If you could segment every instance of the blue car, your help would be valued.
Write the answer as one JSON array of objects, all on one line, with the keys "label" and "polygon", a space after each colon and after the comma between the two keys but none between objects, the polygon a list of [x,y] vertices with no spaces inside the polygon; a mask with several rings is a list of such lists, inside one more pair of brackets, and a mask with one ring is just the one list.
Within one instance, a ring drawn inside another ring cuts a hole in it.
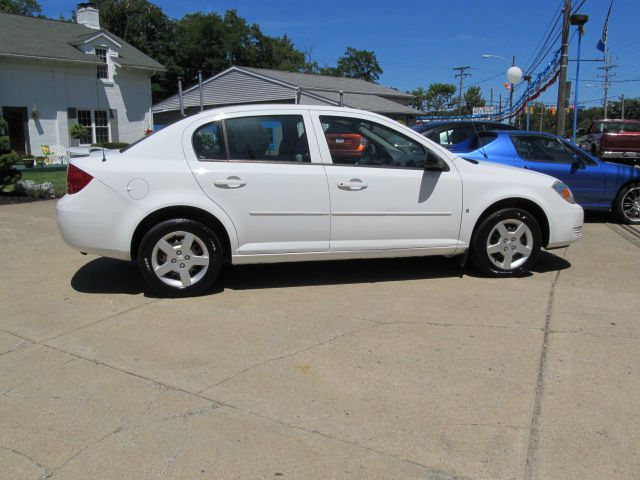
[{"label": "blue car", "polygon": [[463,158],[476,161],[489,161],[532,170],[552,176],[566,183],[571,189],[577,202],[586,210],[612,211],[620,222],[632,224],[640,224],[640,168],[602,161],[592,156],[565,140],[552,134],[523,131],[478,132],[478,137],[473,145],[451,149]]}]

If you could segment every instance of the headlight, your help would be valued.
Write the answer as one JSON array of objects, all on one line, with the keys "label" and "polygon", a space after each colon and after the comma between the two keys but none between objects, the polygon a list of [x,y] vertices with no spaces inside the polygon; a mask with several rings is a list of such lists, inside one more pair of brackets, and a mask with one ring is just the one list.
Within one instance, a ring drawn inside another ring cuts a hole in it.
[{"label": "headlight", "polygon": [[572,204],[576,203],[573,195],[569,187],[564,183],[560,181],[556,181],[552,186],[552,187],[563,199]]}]

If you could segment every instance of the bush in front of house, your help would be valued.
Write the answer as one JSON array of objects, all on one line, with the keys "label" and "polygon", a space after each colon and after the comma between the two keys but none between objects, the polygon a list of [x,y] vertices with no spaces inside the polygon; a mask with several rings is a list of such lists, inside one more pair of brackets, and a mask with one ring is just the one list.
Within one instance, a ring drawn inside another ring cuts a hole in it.
[{"label": "bush in front of house", "polygon": [[108,149],[114,149],[116,150],[127,147],[130,144],[123,142],[106,142],[104,143],[100,143],[92,144],[92,147],[98,147]]},{"label": "bush in front of house", "polygon": [[16,191],[32,198],[43,198],[50,199],[55,198],[55,194],[52,182],[46,181],[42,183],[37,183],[32,180],[19,180],[16,184]]},{"label": "bush in front of house", "polygon": [[15,167],[16,163],[20,161],[20,156],[14,151],[10,150],[10,139],[5,133],[7,129],[7,122],[0,116],[0,191],[3,191],[7,187],[13,185],[21,178],[21,174]]}]

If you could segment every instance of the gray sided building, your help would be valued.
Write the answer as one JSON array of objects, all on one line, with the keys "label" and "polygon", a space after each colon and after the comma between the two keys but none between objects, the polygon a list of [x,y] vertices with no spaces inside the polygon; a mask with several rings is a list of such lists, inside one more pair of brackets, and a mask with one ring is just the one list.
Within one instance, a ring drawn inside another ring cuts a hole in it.
[{"label": "gray sided building", "polygon": [[[230,105],[272,103],[321,105],[340,106],[341,98],[344,106],[378,113],[395,119],[409,125],[414,125],[416,116],[423,113],[409,106],[414,97],[409,94],[359,79],[347,78],[245,67],[234,66],[204,81],[202,89],[202,102],[205,110]],[[182,118],[179,95],[175,95],[154,105],[152,109],[155,127],[165,126]],[[184,91],[182,100],[184,115],[189,115],[200,111],[200,102],[201,94],[198,84]]]}]

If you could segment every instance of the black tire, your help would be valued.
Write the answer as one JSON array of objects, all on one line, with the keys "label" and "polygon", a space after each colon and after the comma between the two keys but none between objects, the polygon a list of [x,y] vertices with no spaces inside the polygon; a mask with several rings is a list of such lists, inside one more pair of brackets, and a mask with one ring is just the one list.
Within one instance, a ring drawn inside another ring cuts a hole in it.
[{"label": "black tire", "polygon": [[[540,251],[542,235],[540,227],[534,216],[524,210],[516,208],[505,208],[492,213],[481,222],[476,229],[470,245],[470,258],[474,266],[483,274],[494,277],[504,277],[521,275],[529,271],[534,264]],[[494,239],[496,235],[501,236],[496,230],[501,223],[511,234],[510,228],[516,228],[516,224],[524,223],[530,232],[524,234],[524,238],[508,238],[506,243],[503,238]],[[496,264],[502,258],[502,264],[507,266],[507,260],[502,252],[496,252],[490,255],[487,248],[491,239],[492,244],[503,242],[506,251],[512,255],[514,266],[510,268],[504,268]],[[526,256],[517,250],[530,248],[530,252]]]},{"label": "black tire", "polygon": [[[138,253],[138,266],[147,285],[154,293],[164,297],[186,297],[199,295],[208,291],[216,281],[224,261],[224,253],[219,239],[213,231],[201,223],[188,219],[170,219],[157,224],[146,233],[141,242]],[[179,246],[187,237],[184,233],[195,235],[191,247],[183,253]],[[158,244],[163,238],[172,246],[175,252],[169,257]],[[156,273],[156,269],[166,264],[171,270],[160,276]],[[208,265],[198,265],[189,263],[208,257]],[[181,273],[189,276],[188,282],[184,282]]]},{"label": "black tire", "polygon": [[[640,201],[640,183],[632,183],[622,188],[614,200],[613,208],[613,212],[617,220],[621,223],[637,225],[640,224],[640,210],[635,210],[636,213],[630,215],[625,213],[625,202],[631,201],[632,203],[635,201]],[[634,198],[625,198],[632,196]],[[627,204],[627,211],[629,206],[628,204]]]}]

